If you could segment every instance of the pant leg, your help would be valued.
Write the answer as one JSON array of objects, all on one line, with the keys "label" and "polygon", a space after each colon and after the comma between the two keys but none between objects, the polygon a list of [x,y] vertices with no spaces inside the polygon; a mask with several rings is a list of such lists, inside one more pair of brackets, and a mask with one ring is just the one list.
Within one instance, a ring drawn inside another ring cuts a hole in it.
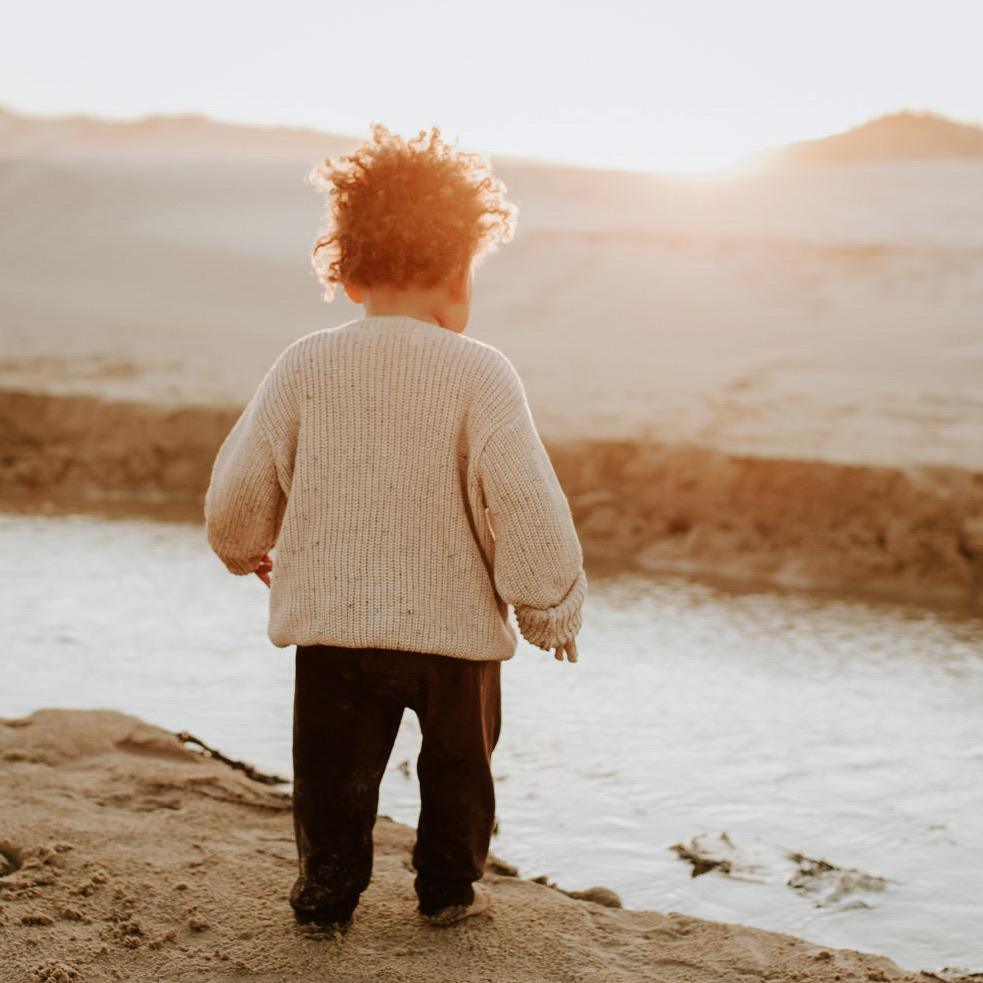
[{"label": "pant leg", "polygon": [[293,727],[293,813],[300,874],[289,899],[298,915],[315,915],[326,920],[347,920],[370,881],[373,855],[373,830],[377,809],[379,785],[395,740],[404,707],[390,695],[379,691],[360,657],[360,650],[321,646],[297,646]]},{"label": "pant leg", "polygon": [[495,815],[495,798],[490,758],[499,737],[501,723],[500,662],[473,662],[440,655],[425,655],[422,694],[417,710],[422,730],[422,748],[417,765],[422,803],[412,861],[417,872],[415,883],[421,912],[429,915],[449,905],[468,904],[473,900],[472,882],[483,876]]}]

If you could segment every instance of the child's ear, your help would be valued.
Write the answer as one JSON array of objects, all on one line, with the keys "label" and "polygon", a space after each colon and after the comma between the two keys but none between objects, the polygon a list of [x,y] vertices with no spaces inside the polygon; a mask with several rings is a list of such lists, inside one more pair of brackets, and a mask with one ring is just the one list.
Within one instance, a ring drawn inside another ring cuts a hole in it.
[{"label": "child's ear", "polygon": [[346,283],[343,284],[343,288],[348,298],[355,304],[361,304],[363,301],[363,297],[361,289],[355,284]]}]

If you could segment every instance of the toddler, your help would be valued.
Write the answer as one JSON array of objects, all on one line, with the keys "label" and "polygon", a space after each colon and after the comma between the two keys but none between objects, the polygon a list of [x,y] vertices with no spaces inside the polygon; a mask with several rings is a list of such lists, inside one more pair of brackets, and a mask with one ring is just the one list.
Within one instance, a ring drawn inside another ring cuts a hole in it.
[{"label": "toddler", "polygon": [[328,300],[338,284],[365,316],[298,338],[277,357],[217,453],[205,501],[207,541],[232,573],[257,574],[270,586],[268,636],[276,647],[296,646],[293,730],[293,813],[300,872],[289,898],[297,921],[344,930],[370,880],[378,791],[405,707],[413,708],[421,722],[422,748],[417,763],[422,808],[412,857],[419,913],[435,925],[447,925],[487,909],[490,895],[480,886],[494,821],[495,800],[490,761],[500,730],[500,664],[514,655],[518,639],[507,615],[512,604],[520,633],[532,644],[574,663],[587,583],[571,511],[534,423],[521,380],[507,356],[491,345],[466,336],[476,261],[512,234],[516,211],[484,159],[444,143],[437,128],[406,141],[377,125],[370,140],[349,156],[325,160],[312,175],[327,192],[328,226],[312,254]]}]

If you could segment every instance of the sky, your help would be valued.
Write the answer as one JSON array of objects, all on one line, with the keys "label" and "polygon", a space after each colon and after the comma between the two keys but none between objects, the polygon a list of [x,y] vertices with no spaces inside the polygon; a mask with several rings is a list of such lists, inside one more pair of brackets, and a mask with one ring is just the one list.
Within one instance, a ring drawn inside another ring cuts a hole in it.
[{"label": "sky", "polygon": [[961,120],[983,122],[983,0],[708,0],[580,2],[576,0],[349,0],[345,3],[292,0],[252,4],[222,0],[100,0],[22,3],[7,5],[0,43],[0,106],[33,114],[85,113],[125,119],[155,113],[198,113],[235,122],[303,125],[360,137],[376,120],[403,134],[439,124],[445,136],[475,150],[638,170],[705,171],[723,167],[758,149],[838,131],[875,116],[905,108],[934,110]]}]

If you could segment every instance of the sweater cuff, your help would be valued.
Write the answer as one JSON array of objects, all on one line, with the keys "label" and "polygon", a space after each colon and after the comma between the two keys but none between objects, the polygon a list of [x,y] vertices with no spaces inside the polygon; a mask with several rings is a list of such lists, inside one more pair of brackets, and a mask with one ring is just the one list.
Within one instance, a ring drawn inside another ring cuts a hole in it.
[{"label": "sweater cuff", "polygon": [[582,607],[587,591],[587,578],[582,568],[569,591],[559,603],[546,609],[541,609],[523,605],[515,605],[516,619],[523,637],[532,644],[547,651],[574,639],[582,627]]},{"label": "sweater cuff", "polygon": [[254,572],[259,565],[262,555],[243,558],[241,551],[236,549],[236,544],[225,542],[210,535],[209,543],[213,551],[221,560],[229,572],[238,576],[243,576]]}]

